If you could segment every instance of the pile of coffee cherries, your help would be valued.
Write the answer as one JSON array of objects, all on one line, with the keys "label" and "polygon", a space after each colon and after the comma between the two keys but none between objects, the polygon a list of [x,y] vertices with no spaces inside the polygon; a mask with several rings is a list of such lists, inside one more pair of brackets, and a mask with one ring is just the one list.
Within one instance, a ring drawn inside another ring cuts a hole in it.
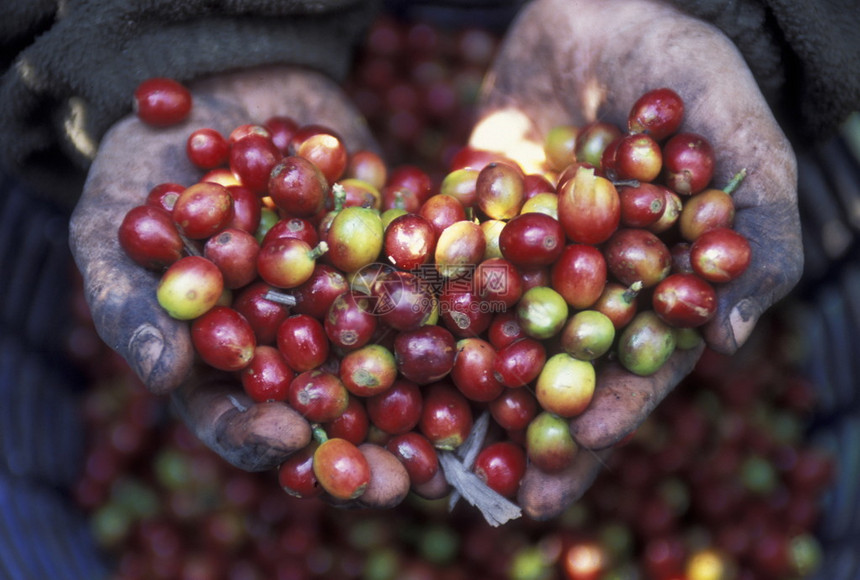
[{"label": "pile of coffee cherries", "polygon": [[[685,104],[671,88],[649,90],[631,106],[626,131],[604,122],[554,128],[545,139],[546,172],[527,174],[512,160],[466,147],[439,185],[414,165],[390,168],[372,151],[349,152],[337,132],[318,124],[300,125],[288,116],[237,126],[227,137],[209,128],[194,130],[185,143],[188,159],[202,171],[195,184],[160,183],[126,215],[118,231],[120,245],[134,262],[160,273],[157,300],[172,317],[189,321],[196,354],[213,368],[233,373],[254,401],[285,401],[315,426],[316,440],[281,467],[281,484],[287,491],[305,497],[325,492],[338,499],[357,499],[367,487],[371,471],[357,445],[369,439],[383,444],[405,465],[413,489],[442,477],[436,450],[455,451],[468,439],[478,412],[492,415],[495,435],[474,460],[474,471],[495,493],[514,498],[528,460],[549,473],[563,469],[578,451],[565,420],[584,412],[591,400],[600,363],[614,359],[635,375],[653,375],[676,349],[700,345],[697,328],[716,314],[715,284],[730,282],[748,268],[750,243],[731,228],[735,211],[729,191],[742,181],[743,172],[724,190],[711,188],[716,152],[704,136],[680,131]],[[139,96],[138,115],[151,124],[176,122],[191,105],[187,98],[161,99],[163,112]],[[166,79],[155,85],[163,92],[184,90]]]},{"label": "pile of coffee cherries", "polygon": [[544,523],[522,519],[515,525],[491,527],[474,510],[462,504],[449,513],[447,500],[426,501],[412,495],[395,510],[347,510],[286,495],[273,483],[274,473],[249,473],[231,467],[193,436],[184,424],[170,414],[165,400],[148,392],[121,358],[98,339],[85,306],[80,280],[75,279],[76,325],[69,342],[90,382],[83,401],[88,445],[73,498],[91,519],[95,541],[110,559],[115,579],[185,578],[251,580],[264,578],[386,580],[468,579],[509,580],[615,578],[647,578],[657,580],[732,578],[737,580],[807,578],[822,566],[822,547],[814,534],[837,468],[831,455],[806,436],[815,406],[815,387],[798,369],[797,332],[788,319],[791,313],[778,310],[763,318],[750,340],[734,358],[706,351],[697,367],[654,412],[631,440],[617,449],[589,492],[558,517]]}]

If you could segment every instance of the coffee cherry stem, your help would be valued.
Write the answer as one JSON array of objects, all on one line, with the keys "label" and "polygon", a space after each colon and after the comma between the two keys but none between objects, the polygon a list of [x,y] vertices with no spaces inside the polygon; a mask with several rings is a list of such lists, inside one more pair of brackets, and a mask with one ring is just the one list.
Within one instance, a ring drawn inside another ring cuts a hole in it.
[{"label": "coffee cherry stem", "polygon": [[182,241],[185,252],[190,256],[195,256],[200,257],[203,255],[202,253],[192,240],[191,240],[184,234],[180,230],[179,235]]},{"label": "coffee cherry stem", "polygon": [[345,188],[339,183],[332,184],[333,204],[334,204],[333,208],[335,212],[339,212],[343,209],[347,196]]},{"label": "coffee cherry stem", "polygon": [[328,440],[328,436],[324,428],[319,423],[315,423],[311,425],[312,432],[312,436],[313,440],[320,444],[324,443]]},{"label": "coffee cherry stem", "polygon": [[309,256],[310,259],[315,260],[325,254],[329,249],[327,242],[322,241],[310,251]]},{"label": "coffee cherry stem", "polygon": [[640,180],[634,179],[612,179],[611,182],[616,188],[621,187],[639,187],[641,184]]},{"label": "coffee cherry stem", "polygon": [[747,174],[747,169],[743,168],[738,173],[737,172],[723,189],[724,192],[730,195],[738,188],[745,178]]},{"label": "coffee cherry stem", "polygon": [[288,306],[295,306],[297,303],[297,299],[293,296],[289,294],[284,293],[273,290],[268,290],[264,296],[267,300]]},{"label": "coffee cherry stem", "polygon": [[624,301],[629,304],[633,302],[643,287],[643,283],[640,281],[635,281],[625,290],[622,296]]}]

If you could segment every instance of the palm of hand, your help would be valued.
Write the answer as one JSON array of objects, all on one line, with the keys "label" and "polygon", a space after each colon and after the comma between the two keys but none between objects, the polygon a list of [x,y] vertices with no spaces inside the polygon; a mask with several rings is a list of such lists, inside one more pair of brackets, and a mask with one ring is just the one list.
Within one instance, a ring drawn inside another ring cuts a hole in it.
[{"label": "palm of hand", "polygon": [[[734,352],[748,337],[760,315],[794,286],[800,276],[802,258],[796,197],[796,168],[793,152],[737,50],[718,30],[651,0],[618,0],[576,4],[575,11],[565,0],[539,0],[528,6],[508,34],[485,84],[479,124],[472,143],[480,148],[483,135],[492,135],[498,150],[534,152],[550,129],[561,124],[582,125],[597,118],[625,128],[629,109],[638,96],[653,88],[670,87],[685,100],[686,112],[682,130],[705,135],[717,150],[714,184],[721,188],[742,168],[749,173],[734,198],[737,211],[734,225],[753,245],[753,261],[744,276],[718,289],[718,313],[702,330],[709,346],[721,352]],[[638,377],[612,365],[601,373],[592,403],[586,412],[571,421],[571,431],[582,449],[569,469],[557,474],[545,474],[530,466],[518,497],[526,513],[537,518],[553,517],[581,495],[592,482],[611,446],[636,428],[683,377],[691,371],[702,350],[677,351],[660,371],[650,377]]]}]

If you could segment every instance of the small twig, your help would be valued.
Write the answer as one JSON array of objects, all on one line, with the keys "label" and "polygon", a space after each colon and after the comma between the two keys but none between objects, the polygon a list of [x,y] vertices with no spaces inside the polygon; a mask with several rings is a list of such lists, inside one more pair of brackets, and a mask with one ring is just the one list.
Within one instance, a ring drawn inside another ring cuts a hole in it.
[{"label": "small twig", "polygon": [[734,193],[734,192],[744,180],[747,174],[747,169],[743,167],[738,173],[737,172],[723,189],[724,192],[730,195]]},{"label": "small twig", "polygon": [[274,290],[268,290],[264,296],[267,300],[288,306],[295,306],[297,303],[297,299],[292,295],[281,292]]},{"label": "small twig", "polygon": [[454,489],[449,499],[449,510],[453,509],[460,498],[464,499],[471,505],[477,508],[489,524],[495,527],[522,516],[521,508],[486,485],[472,470],[473,465],[484,444],[489,426],[489,413],[485,411],[476,421],[467,439],[454,451],[443,451],[439,453],[439,460],[447,481]]},{"label": "small twig", "polygon": [[612,184],[616,187],[639,187],[642,183],[636,179],[612,179]]},{"label": "small twig", "polygon": [[511,520],[521,517],[522,513],[518,506],[487,486],[480,478],[471,471],[465,468],[453,451],[444,451],[439,453],[439,459],[447,481],[456,489],[469,504],[477,508],[490,525],[496,527],[504,524]]},{"label": "small twig", "polygon": [[[484,412],[478,418],[473,425],[471,430],[466,440],[455,450],[455,455],[462,465],[464,469],[471,470],[478,455],[484,443],[489,425],[489,412]],[[455,488],[450,497],[448,507],[449,511],[453,510],[461,496],[460,492]]]},{"label": "small twig", "polygon": [[187,255],[199,257],[203,255],[196,244],[183,233],[180,230],[179,235],[181,240],[183,244],[183,247]]}]

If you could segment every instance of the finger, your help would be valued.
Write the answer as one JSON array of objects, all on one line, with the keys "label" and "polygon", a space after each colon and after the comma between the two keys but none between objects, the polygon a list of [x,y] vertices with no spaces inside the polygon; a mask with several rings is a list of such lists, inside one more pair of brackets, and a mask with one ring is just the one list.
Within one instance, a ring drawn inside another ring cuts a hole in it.
[{"label": "finger", "polygon": [[446,478],[443,469],[438,469],[431,479],[426,482],[412,486],[412,491],[422,498],[431,500],[440,499],[451,493],[452,488]]},{"label": "finger", "polygon": [[126,359],[144,383],[155,393],[165,393],[177,387],[190,371],[192,349],[186,324],[171,319],[157,303],[156,294],[158,275],[142,268],[128,258],[118,243],[117,230],[126,212],[143,201],[151,188],[161,182],[190,183],[194,173],[190,163],[172,147],[166,147],[164,138],[176,140],[180,134],[179,128],[157,133],[130,116],[115,126],[104,138],[98,155],[92,166],[81,198],[74,211],[70,225],[70,244],[77,265],[83,276],[85,292],[97,330],[104,341]]},{"label": "finger", "polygon": [[734,229],[745,236],[751,245],[751,261],[749,267],[739,278],[717,287],[718,306],[716,315],[703,329],[703,335],[711,347],[724,354],[732,354],[746,342],[762,314],[771,306],[788,294],[802,276],[803,252],[796,204],[791,200],[780,200],[767,206],[742,207],[736,214]]},{"label": "finger", "polygon": [[225,100],[239,104],[245,113],[241,123],[260,123],[273,116],[286,114],[301,124],[320,124],[336,131],[351,152],[363,148],[378,149],[371,132],[359,111],[338,84],[324,75],[311,70],[283,65],[269,65],[244,69],[198,80],[188,85],[194,95],[196,107],[199,101],[221,101]]},{"label": "finger", "polygon": [[705,347],[701,346],[688,350],[677,349],[655,374],[645,377],[635,375],[614,364],[601,370],[592,400],[585,412],[570,421],[571,434],[580,446],[589,449],[606,449],[615,444],[637,428],[678,383],[685,376],[691,372]]},{"label": "finger", "polygon": [[555,517],[580,498],[591,485],[610,455],[611,449],[594,452],[584,448],[579,450],[569,468],[557,473],[546,473],[539,470],[532,464],[529,465],[520,486],[518,497],[519,504],[525,514],[535,520],[545,520]]},{"label": "finger", "polygon": [[362,453],[369,462],[371,470],[371,479],[365,491],[360,497],[358,501],[362,506],[377,509],[388,509],[399,505],[408,495],[410,488],[409,476],[403,464],[390,452],[378,445],[367,443],[358,446]]},{"label": "finger", "polygon": [[198,366],[190,379],[172,393],[171,400],[182,420],[202,442],[231,464],[246,471],[262,471],[276,468],[291,454],[307,445],[311,439],[311,428],[307,421],[287,404],[280,402],[255,403],[236,387],[236,382],[230,375]]}]

